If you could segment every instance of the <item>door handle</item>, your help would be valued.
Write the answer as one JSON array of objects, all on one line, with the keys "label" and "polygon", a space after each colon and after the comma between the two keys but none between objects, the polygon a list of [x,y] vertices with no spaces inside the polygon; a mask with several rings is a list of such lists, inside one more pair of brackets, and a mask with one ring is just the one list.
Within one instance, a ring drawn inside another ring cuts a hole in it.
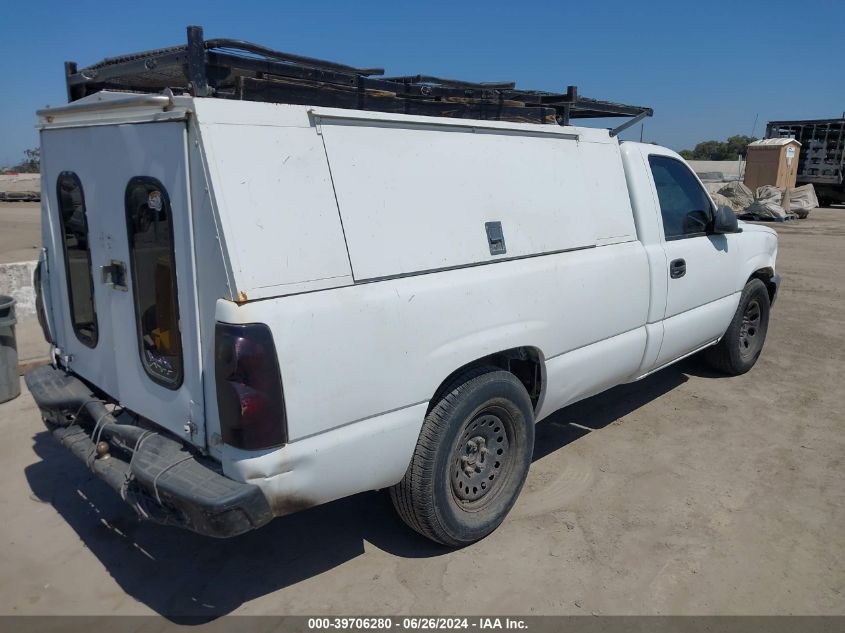
[{"label": "door handle", "polygon": [[669,268],[670,272],[670,276],[673,280],[684,276],[686,272],[686,263],[684,259],[676,259],[671,262]]},{"label": "door handle", "polygon": [[487,234],[490,253],[491,255],[506,254],[506,249],[505,240],[502,228],[501,222],[498,221],[494,222],[485,222],[485,229]]},{"label": "door handle", "polygon": [[111,287],[115,290],[123,291],[127,291],[128,287],[126,281],[126,266],[124,262],[115,260],[111,260],[110,264],[100,267],[102,283]]}]

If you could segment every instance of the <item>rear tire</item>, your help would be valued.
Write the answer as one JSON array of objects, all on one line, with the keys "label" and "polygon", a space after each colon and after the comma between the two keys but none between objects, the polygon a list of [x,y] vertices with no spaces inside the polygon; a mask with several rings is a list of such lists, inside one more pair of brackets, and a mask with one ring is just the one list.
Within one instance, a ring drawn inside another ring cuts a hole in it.
[{"label": "rear tire", "polygon": [[441,392],[426,417],[410,464],[402,481],[390,489],[391,499],[400,517],[414,530],[436,542],[451,546],[464,546],[486,537],[500,525],[514,504],[524,483],[533,454],[534,434],[533,406],[526,389],[513,374],[494,367],[481,367],[462,374]]},{"label": "rear tire", "polygon": [[764,283],[758,279],[753,279],[748,282],[743,290],[737,310],[725,334],[719,343],[703,351],[703,358],[713,368],[730,375],[738,375],[746,373],[755,365],[763,348],[767,332],[770,310],[770,301],[768,291]]}]

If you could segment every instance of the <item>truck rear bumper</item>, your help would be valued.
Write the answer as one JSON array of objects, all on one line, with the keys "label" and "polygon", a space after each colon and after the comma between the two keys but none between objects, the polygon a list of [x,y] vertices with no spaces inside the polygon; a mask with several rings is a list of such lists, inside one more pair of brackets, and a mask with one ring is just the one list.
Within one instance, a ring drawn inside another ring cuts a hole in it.
[{"label": "truck rear bumper", "polygon": [[40,409],[47,428],[54,437],[114,489],[145,519],[185,528],[204,535],[220,538],[234,536],[262,526],[274,517],[262,490],[253,484],[237,482],[224,476],[214,468],[214,463],[189,451],[185,445],[169,436],[147,428],[119,422],[83,381],[61,369],[45,365],[26,374],[26,383]]}]

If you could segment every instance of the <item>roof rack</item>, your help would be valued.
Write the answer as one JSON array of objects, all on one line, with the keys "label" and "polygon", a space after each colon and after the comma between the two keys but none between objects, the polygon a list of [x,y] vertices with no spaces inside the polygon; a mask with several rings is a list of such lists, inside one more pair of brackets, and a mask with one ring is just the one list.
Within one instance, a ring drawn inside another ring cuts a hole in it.
[{"label": "roof rack", "polygon": [[333,107],[423,115],[568,125],[572,119],[616,117],[635,117],[612,132],[616,133],[651,114],[653,109],[580,97],[575,85],[560,93],[517,89],[514,82],[472,82],[421,75],[386,77],[382,68],[361,68],[283,52],[245,41],[225,38],[204,39],[202,27],[188,26],[187,44],[108,58],[80,70],[75,62],[64,63],[69,103],[104,89],[123,91],[155,93],[165,89],[205,97]]}]

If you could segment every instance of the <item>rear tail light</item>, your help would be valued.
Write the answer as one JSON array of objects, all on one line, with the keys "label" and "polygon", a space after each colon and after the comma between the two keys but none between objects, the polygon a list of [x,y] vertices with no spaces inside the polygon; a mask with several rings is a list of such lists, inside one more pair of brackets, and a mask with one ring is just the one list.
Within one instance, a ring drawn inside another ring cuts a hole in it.
[{"label": "rear tail light", "polygon": [[251,450],[280,446],[287,442],[287,429],[281,379],[275,347],[270,329],[265,324],[250,324],[238,325],[217,323],[215,333],[215,368],[218,408],[223,442],[234,447]]}]

